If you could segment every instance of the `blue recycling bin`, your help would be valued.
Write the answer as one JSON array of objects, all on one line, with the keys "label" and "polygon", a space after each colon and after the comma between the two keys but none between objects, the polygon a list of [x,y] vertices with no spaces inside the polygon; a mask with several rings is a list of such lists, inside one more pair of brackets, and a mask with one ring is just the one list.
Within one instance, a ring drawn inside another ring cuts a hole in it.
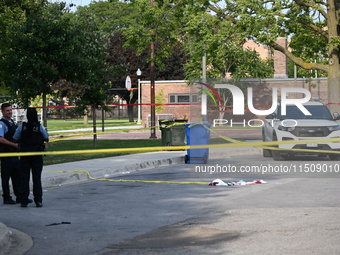
[{"label": "blue recycling bin", "polygon": [[[187,144],[188,146],[199,145],[207,145],[209,144],[210,134],[210,125],[209,123],[205,121],[206,122],[192,123],[188,123],[185,125],[186,129],[186,134]],[[209,154],[209,148],[201,148],[197,149],[187,149],[187,154],[185,157],[185,163],[191,164],[194,163],[202,163],[206,164],[208,162]]]}]

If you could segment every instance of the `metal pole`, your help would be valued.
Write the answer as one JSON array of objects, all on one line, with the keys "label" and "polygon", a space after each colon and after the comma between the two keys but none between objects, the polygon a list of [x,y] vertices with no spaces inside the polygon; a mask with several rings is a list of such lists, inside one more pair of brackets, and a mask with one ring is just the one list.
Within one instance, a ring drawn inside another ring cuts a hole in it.
[{"label": "metal pole", "polygon": [[47,93],[43,92],[43,110],[42,115],[44,127],[47,128],[47,101],[46,94]]},{"label": "metal pole", "polygon": [[[156,135],[156,130],[155,111],[155,66],[154,58],[155,52],[155,46],[153,40],[151,43],[151,53],[150,72],[150,83],[151,111],[151,134],[150,138],[152,139],[157,138]],[[153,1],[154,0],[150,0],[150,6],[152,7],[154,6]],[[153,29],[151,32],[151,35],[155,34],[154,33]]]},{"label": "metal pole", "polygon": [[151,105],[151,134],[150,138],[157,138],[156,135],[156,130],[155,111],[155,86],[154,67],[154,44],[152,41],[151,46],[151,60],[152,58],[150,65],[150,87]]},{"label": "metal pole", "polygon": [[[297,87],[297,67],[295,63],[294,65],[294,79],[295,87]],[[297,93],[295,93],[295,98],[297,98]]]},{"label": "metal pole", "polygon": [[138,79],[138,117],[137,124],[141,124],[141,104],[140,106],[141,102],[141,88],[140,79]]},{"label": "metal pole", "polygon": [[[201,104],[201,109],[202,121],[207,121],[207,95],[205,91],[203,90],[202,89]],[[206,73],[206,53],[205,51],[202,60],[202,82],[205,83],[207,82]]]}]

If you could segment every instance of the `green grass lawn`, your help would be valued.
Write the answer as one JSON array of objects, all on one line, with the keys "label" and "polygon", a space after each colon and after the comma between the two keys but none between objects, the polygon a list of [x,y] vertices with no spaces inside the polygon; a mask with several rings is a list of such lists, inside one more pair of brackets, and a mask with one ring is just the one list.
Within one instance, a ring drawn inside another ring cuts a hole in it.
[{"label": "green grass lawn", "polygon": [[[47,151],[58,151],[89,150],[111,149],[128,148],[133,148],[150,147],[161,146],[161,139],[147,139],[143,140],[97,140],[96,148],[93,145],[93,140],[64,140],[49,142]],[[47,165],[63,163],[84,160],[98,158],[117,156],[143,152],[141,151],[135,151],[131,152],[99,153],[83,153],[60,155],[46,155],[44,158],[44,164]],[[91,119],[89,119],[88,124],[84,124],[84,119],[68,119],[64,120],[56,119],[49,119],[47,129],[49,131],[68,130],[86,128],[92,128],[93,124]],[[136,125],[136,122],[129,122],[127,118],[122,118],[120,119],[106,119],[104,122],[104,127],[127,126]],[[79,135],[79,133],[69,132],[61,132],[59,133],[50,133],[50,136],[57,137],[60,135],[70,137]],[[97,119],[97,133],[101,132],[102,124],[102,119]],[[93,130],[81,132],[84,133],[91,133]],[[122,130],[127,132],[130,130],[126,129]],[[119,130],[115,130],[116,133]]]},{"label": "green grass lawn", "polygon": [[[48,131],[65,130],[77,129],[84,128],[92,128],[93,124],[92,120],[89,119],[88,124],[84,124],[84,120],[82,119],[68,119],[64,120],[58,119],[49,119],[47,122],[47,127]],[[136,122],[129,122],[127,118],[123,118],[119,119],[105,119],[104,122],[104,127],[126,126],[129,126],[136,125]],[[98,131],[102,126],[102,120],[98,119],[96,123]]]},{"label": "green grass lawn", "polygon": [[[49,143],[47,151],[56,151],[89,150],[109,149],[130,148],[135,148],[152,147],[161,146],[161,139],[142,139],[138,140],[98,140],[96,147],[93,147],[93,140],[66,140]],[[140,151],[136,150],[138,151],[128,152],[102,153],[83,153],[60,155],[46,155],[44,158],[44,164],[47,165],[63,163],[83,160],[116,156],[145,152],[146,151]]]}]

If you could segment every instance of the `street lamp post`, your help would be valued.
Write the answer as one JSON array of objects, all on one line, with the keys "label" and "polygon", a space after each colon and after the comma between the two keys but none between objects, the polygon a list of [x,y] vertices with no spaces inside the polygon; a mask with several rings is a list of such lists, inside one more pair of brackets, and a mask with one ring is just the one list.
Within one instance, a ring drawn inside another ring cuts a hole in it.
[{"label": "street lamp post", "polygon": [[137,124],[141,124],[141,86],[140,77],[142,73],[140,69],[138,67],[138,69],[136,73],[138,77],[138,117]]}]

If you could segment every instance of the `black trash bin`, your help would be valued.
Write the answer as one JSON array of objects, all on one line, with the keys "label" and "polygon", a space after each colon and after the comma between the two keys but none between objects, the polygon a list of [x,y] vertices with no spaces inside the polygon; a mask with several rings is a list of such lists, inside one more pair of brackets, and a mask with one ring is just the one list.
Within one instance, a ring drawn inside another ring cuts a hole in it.
[{"label": "black trash bin", "polygon": [[[195,145],[207,145],[209,144],[210,134],[210,124],[207,122],[199,123],[188,123],[184,126],[186,126],[186,136],[187,144],[188,146]],[[208,162],[209,154],[209,148],[200,148],[198,149],[189,149],[187,150],[187,154],[185,157],[185,163],[202,163],[206,164]]]},{"label": "black trash bin", "polygon": [[179,120],[174,120],[174,122],[170,127],[170,145],[173,146],[185,146],[186,144],[186,129],[185,125],[187,122],[187,120],[183,120],[181,119]]},{"label": "black trash bin", "polygon": [[175,122],[172,120],[159,120],[159,127],[161,131],[162,145],[163,146],[169,146],[171,145],[170,141],[171,141],[170,133],[170,129],[171,125]]},{"label": "black trash bin", "polygon": [[159,126],[161,131],[162,139],[162,146],[183,146],[186,144],[185,123],[187,123],[187,120],[181,120],[159,120]]}]

